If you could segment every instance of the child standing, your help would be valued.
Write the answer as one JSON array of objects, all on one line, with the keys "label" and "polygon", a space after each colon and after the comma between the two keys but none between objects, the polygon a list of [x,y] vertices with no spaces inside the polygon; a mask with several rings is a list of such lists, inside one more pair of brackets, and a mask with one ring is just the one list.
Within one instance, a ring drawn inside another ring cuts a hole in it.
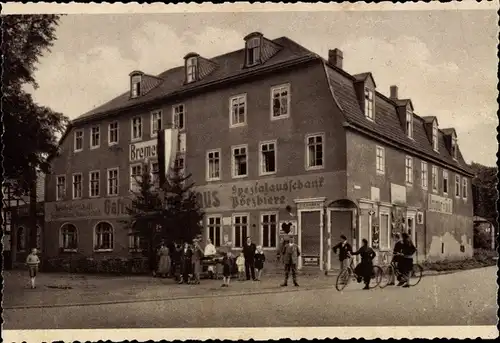
[{"label": "child standing", "polygon": [[261,276],[264,265],[265,260],[265,256],[261,246],[257,246],[255,257],[255,268],[257,272],[257,281],[260,281]]},{"label": "child standing", "polygon": [[238,257],[237,256],[236,263],[238,271],[238,277],[239,281],[243,281],[244,280],[245,268],[245,260],[243,252],[242,251]]},{"label": "child standing", "polygon": [[232,270],[233,260],[233,256],[231,252],[229,251],[224,255],[223,260],[223,282],[222,287],[227,287],[229,286]]},{"label": "child standing", "polygon": [[31,287],[32,289],[36,288],[35,283],[35,278],[38,270],[38,266],[40,262],[39,258],[37,255],[37,249],[33,248],[30,254],[27,256],[26,263],[28,267],[30,276],[31,283]]}]

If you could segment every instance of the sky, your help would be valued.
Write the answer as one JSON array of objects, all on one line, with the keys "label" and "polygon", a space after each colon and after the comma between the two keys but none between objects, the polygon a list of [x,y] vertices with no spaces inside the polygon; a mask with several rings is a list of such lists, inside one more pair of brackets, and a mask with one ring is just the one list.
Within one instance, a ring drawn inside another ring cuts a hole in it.
[{"label": "sky", "polygon": [[243,37],[250,32],[259,31],[270,39],[286,36],[327,59],[329,49],[339,48],[344,54],[344,69],[350,73],[372,72],[379,92],[388,96],[391,85],[398,85],[400,98],[410,98],[419,116],[437,116],[440,128],[454,127],[457,132],[460,148],[467,162],[472,161],[491,166],[496,165],[497,142],[496,138],[497,116],[497,57],[498,17],[495,10],[436,10],[432,11],[374,11],[256,12],[129,14],[70,14],[63,17],[56,32],[58,38],[51,50],[41,59],[35,76],[39,84],[38,90],[30,90],[38,103],[63,113],[72,119],[128,90],[130,71],[135,70],[156,74],[181,65],[185,54],[192,51],[208,58],[244,47]]}]

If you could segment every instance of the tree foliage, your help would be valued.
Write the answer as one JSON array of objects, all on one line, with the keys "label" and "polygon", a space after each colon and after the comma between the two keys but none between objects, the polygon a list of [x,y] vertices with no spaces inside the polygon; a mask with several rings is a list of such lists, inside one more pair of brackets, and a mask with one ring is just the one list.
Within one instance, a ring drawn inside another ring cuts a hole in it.
[{"label": "tree foliage", "polygon": [[25,91],[25,86],[31,86],[37,90],[38,85],[35,79],[35,74],[40,57],[49,50],[56,38],[55,31],[60,19],[59,15],[10,15],[1,17],[3,38],[2,43],[3,62],[2,83],[2,121],[4,125],[4,131],[2,139],[4,145],[2,153],[3,157],[4,177],[16,181],[14,185],[28,191],[31,176],[30,171],[34,168],[45,173],[49,172],[49,166],[46,157],[57,153],[58,147],[57,135],[63,133],[68,121],[67,117],[44,106],[37,104],[29,93]]},{"label": "tree foliage", "polygon": [[174,241],[180,242],[192,240],[196,236],[201,233],[201,224],[204,214],[197,201],[196,194],[193,190],[194,183],[187,183],[191,175],[185,177],[181,175],[180,170],[176,167],[171,170],[164,185],[156,187],[151,173],[145,168],[143,175],[135,180],[138,186],[131,204],[127,209],[130,218],[126,220],[127,227],[132,229],[132,234],[139,236],[141,239],[143,251],[149,251],[163,239],[169,242]]},{"label": "tree foliage", "polygon": [[490,167],[482,165],[481,164],[472,162],[470,166],[473,169],[475,176],[472,180],[472,184],[474,208],[474,215],[482,217],[490,221],[496,226],[497,224],[497,209],[496,204],[498,196],[497,187],[497,167]]}]

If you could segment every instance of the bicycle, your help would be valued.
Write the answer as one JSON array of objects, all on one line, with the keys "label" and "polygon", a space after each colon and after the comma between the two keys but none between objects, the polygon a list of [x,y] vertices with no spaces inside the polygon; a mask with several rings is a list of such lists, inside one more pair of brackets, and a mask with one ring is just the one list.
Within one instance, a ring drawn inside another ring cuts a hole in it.
[{"label": "bicycle", "polygon": [[[400,280],[406,276],[402,274],[398,268],[395,262],[391,261],[391,262],[385,269],[383,273],[381,283],[379,284],[380,288],[384,288],[391,284],[393,280]],[[419,263],[414,263],[410,275],[408,282],[408,286],[416,286],[420,281],[422,277],[423,272],[423,268]],[[397,252],[396,256],[403,256],[403,254]]]},{"label": "bicycle", "polygon": [[[336,283],[336,288],[338,291],[342,291],[352,279],[356,280],[362,276],[357,275],[355,271],[353,259],[351,257],[350,265],[346,268],[341,271],[337,278]],[[369,286],[370,290],[378,286],[382,280],[383,270],[378,266],[374,264]]]}]

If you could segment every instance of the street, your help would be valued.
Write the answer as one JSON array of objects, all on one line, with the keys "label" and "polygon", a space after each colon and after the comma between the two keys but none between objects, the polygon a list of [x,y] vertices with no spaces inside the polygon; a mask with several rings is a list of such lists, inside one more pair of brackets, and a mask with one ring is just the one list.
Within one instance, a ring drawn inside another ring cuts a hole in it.
[{"label": "street", "polygon": [[5,329],[71,329],[116,328],[261,327],[320,326],[423,326],[446,325],[497,325],[497,304],[496,266],[444,275],[425,276],[417,287],[407,289],[392,287],[362,291],[360,284],[352,283],[342,292],[338,292],[333,285],[334,278],[330,278],[332,286],[297,288],[289,287],[285,290],[275,286],[262,293],[244,294],[236,292],[230,293],[232,287],[224,291],[217,290],[217,296],[199,296],[192,298],[85,305],[81,306],[64,306],[49,308],[21,308],[4,310]]}]

